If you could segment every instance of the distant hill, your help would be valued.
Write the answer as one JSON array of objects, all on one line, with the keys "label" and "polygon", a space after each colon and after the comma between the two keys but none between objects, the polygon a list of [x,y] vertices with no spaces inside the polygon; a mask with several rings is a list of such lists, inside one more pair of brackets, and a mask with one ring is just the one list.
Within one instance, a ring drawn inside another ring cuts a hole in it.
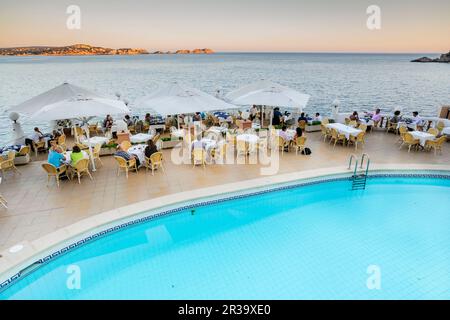
[{"label": "distant hill", "polygon": [[[123,48],[116,49],[100,47],[96,47],[84,44],[76,44],[74,45],[59,47],[40,46],[24,47],[0,48],[0,55],[9,56],[69,56],[96,55],[131,55],[150,54],[147,50],[143,49]],[[168,52],[156,51],[152,54],[211,54],[215,52],[211,49],[205,48],[206,49],[182,50],[178,50],[174,52]]]},{"label": "distant hill", "polygon": [[0,48],[0,55],[17,56],[31,56],[35,55],[52,56],[70,56],[93,55],[129,55],[148,54],[149,52],[143,49],[139,49],[125,48],[115,49],[100,47],[96,47],[84,44],[69,45],[71,46],[55,47],[40,46],[28,47]]}]

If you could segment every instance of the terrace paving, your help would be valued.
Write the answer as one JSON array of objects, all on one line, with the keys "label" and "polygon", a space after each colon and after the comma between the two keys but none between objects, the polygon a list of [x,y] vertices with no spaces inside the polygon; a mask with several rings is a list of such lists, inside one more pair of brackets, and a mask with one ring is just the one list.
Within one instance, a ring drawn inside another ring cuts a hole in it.
[{"label": "terrace paving", "polygon": [[[209,165],[204,169],[185,164],[177,165],[171,161],[171,149],[163,151],[165,159],[165,172],[159,170],[153,175],[142,168],[137,174],[131,172],[127,181],[124,173],[117,177],[117,162],[110,156],[102,157],[103,165],[93,174],[94,180],[83,177],[80,185],[75,181],[62,181],[59,189],[53,181],[47,188],[47,177],[40,165],[45,161],[45,154],[25,166],[18,167],[22,175],[7,172],[0,187],[0,192],[8,201],[8,210],[0,208],[0,251],[22,241],[31,241],[88,217],[113,209],[134,203],[180,192],[262,177],[260,171],[262,165],[254,164]],[[380,131],[375,131],[366,135],[366,144],[364,149],[359,149],[356,154],[369,153],[372,164],[413,164],[450,165],[450,150],[449,143],[445,143],[443,153],[435,156],[433,152],[413,151],[409,154],[406,147],[399,151],[398,136]],[[320,133],[308,133],[307,146],[312,149],[312,155],[306,156],[289,152],[280,157],[280,167],[277,174],[283,174],[305,170],[342,166],[347,166],[350,153],[355,153],[354,148],[339,145],[334,148],[322,140]]]}]

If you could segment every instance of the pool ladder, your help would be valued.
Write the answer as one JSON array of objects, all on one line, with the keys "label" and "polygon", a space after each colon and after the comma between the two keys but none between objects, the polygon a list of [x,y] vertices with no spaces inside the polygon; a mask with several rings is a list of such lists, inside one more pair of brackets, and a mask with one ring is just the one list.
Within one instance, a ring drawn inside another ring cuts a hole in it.
[{"label": "pool ladder", "polygon": [[[352,177],[352,190],[365,190],[370,163],[370,159],[368,155],[369,154],[363,153],[361,159],[359,168],[358,166],[358,162],[359,162],[357,157],[354,153],[350,156],[348,169],[350,170],[352,167],[353,158],[355,161],[354,169]],[[367,159],[365,169],[363,168],[365,159]]]}]

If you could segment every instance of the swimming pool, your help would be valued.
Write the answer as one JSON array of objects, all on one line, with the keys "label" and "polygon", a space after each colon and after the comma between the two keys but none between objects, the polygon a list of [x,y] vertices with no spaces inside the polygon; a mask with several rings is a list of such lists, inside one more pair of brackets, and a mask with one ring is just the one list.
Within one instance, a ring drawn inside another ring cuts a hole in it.
[{"label": "swimming pool", "polygon": [[[0,299],[339,299],[450,299],[450,180],[448,176],[394,176],[370,177],[366,191],[350,191],[349,179],[338,179],[301,186],[290,186],[273,191],[225,200],[185,209],[121,229],[75,248],[53,259],[7,286],[0,294]],[[379,286],[374,287],[367,284],[374,276],[375,269]],[[68,285],[68,280],[75,275],[80,288]]]}]

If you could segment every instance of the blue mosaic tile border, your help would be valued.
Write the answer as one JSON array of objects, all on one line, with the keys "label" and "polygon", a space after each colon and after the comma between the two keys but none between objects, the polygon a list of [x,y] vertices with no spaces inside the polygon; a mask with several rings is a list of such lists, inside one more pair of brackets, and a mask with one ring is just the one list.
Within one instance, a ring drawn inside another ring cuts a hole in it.
[{"label": "blue mosaic tile border", "polygon": [[[262,194],[308,186],[331,182],[342,181],[346,180],[351,181],[351,176],[346,176],[315,178],[311,181],[305,181],[291,184],[288,182],[281,186],[275,187],[268,187],[265,189],[253,192],[240,191],[243,193],[230,196],[226,196],[216,199],[196,202],[183,206],[171,209],[130,221],[104,230],[84,238],[36,261],[8,279],[0,284],[0,291],[4,290],[13,283],[36,270],[37,268],[30,272],[24,272],[30,267],[34,265],[42,265],[47,263],[54,259],[79,247],[111,233],[116,232],[124,228],[150,221],[159,217],[177,213],[194,208],[216,204],[222,202],[249,197],[257,196]],[[368,179],[381,178],[421,178],[450,179],[450,174],[422,173],[410,173],[377,173],[368,175]]]}]

